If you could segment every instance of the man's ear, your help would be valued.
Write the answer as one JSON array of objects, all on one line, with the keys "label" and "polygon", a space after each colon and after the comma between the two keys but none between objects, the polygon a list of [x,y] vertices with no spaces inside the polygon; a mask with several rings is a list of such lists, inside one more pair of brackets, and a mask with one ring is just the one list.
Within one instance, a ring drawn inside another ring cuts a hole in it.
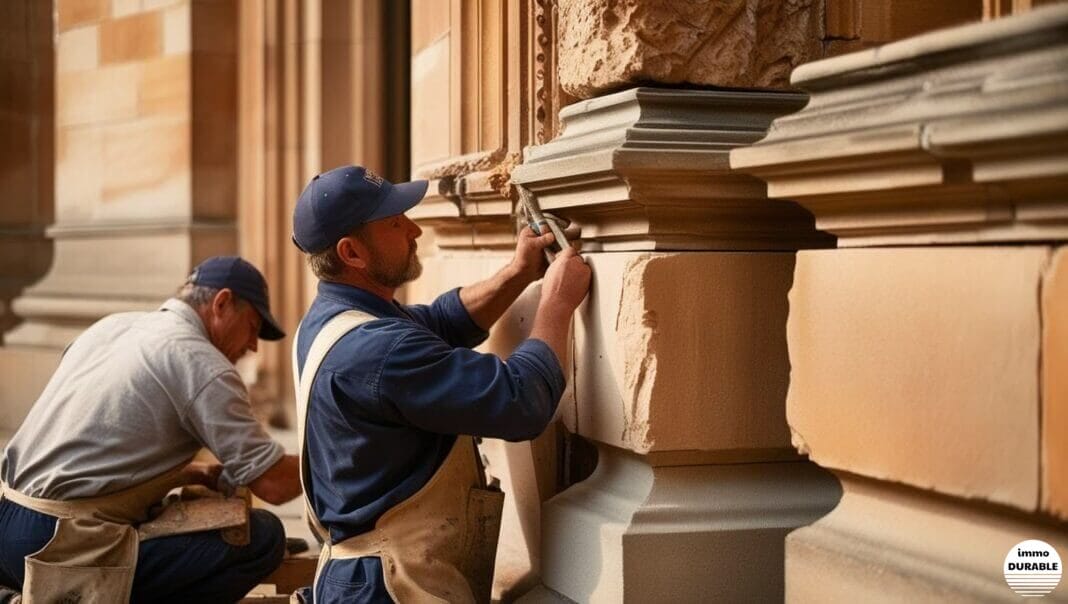
[{"label": "man's ear", "polygon": [[357,269],[367,269],[367,257],[369,252],[366,246],[355,237],[343,237],[337,242],[335,250],[338,256],[344,264]]},{"label": "man's ear", "polygon": [[211,306],[213,314],[217,316],[222,316],[224,309],[234,300],[232,291],[228,288],[224,288],[219,290],[213,298]]}]

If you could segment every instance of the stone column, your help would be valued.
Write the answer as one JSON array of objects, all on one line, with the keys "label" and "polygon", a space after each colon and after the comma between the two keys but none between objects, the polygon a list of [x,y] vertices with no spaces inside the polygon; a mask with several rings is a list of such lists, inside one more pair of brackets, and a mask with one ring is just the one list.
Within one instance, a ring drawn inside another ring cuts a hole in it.
[{"label": "stone column", "polygon": [[[179,1],[152,4],[155,8],[141,8],[139,3],[69,1],[59,2],[56,11],[55,222],[46,230],[56,249],[51,269],[42,281],[27,289],[12,307],[24,321],[5,336],[4,365],[44,354],[32,364],[41,371],[19,371],[14,392],[3,390],[25,408],[32,403],[60,350],[85,327],[108,312],[152,308],[177,289],[200,258],[235,251],[236,74],[235,69],[236,8],[234,3]],[[20,357],[19,350],[36,350]]]},{"label": "stone column", "polygon": [[[1067,357],[1068,207],[1068,6],[1059,5],[1020,16],[922,36],[867,51],[806,65],[794,71],[792,82],[813,96],[803,111],[776,120],[763,142],[731,152],[731,166],[767,180],[769,196],[795,199],[815,215],[817,227],[837,236],[839,249],[798,252],[787,327],[791,374],[786,410],[794,445],[843,480],[843,502],[825,518],[788,536],[786,554],[786,596],[788,601],[1017,601],[1002,574],[1006,557],[1021,540],[1039,539],[1068,554],[1068,421]],[[1052,595],[1060,602],[1067,592],[1063,584]]]}]

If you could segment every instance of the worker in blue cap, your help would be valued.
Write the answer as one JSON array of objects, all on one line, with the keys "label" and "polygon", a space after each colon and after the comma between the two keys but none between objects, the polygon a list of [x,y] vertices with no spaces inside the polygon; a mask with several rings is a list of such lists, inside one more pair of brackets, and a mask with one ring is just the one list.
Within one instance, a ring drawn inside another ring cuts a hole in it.
[{"label": "worker in blue cap", "polygon": [[[46,387],[3,453],[0,470],[0,585],[19,591],[27,602],[231,602],[239,599],[281,564],[286,541],[280,520],[265,510],[252,510],[248,520],[248,544],[233,543],[218,530],[199,530],[191,517],[148,538],[143,530],[151,508],[173,487],[196,484],[225,492],[244,486],[269,503],[281,503],[300,495],[297,456],[287,455],[254,418],[246,388],[233,364],[248,351],[256,351],[259,339],[278,340],[285,335],[270,311],[266,283],[259,271],[245,260],[233,256],[209,258],[197,266],[176,295],[155,311],[112,314],[95,323],[70,344]],[[219,460],[219,464],[190,461],[204,446]]]},{"label": "worker in blue cap", "polygon": [[[547,267],[543,251],[555,241],[552,234],[537,236],[528,227],[520,231],[513,260],[487,280],[444,293],[428,305],[405,305],[393,300],[397,288],[419,276],[422,267],[416,254],[421,228],[405,215],[426,193],[427,181],[393,184],[362,166],[344,166],[314,177],[300,196],[295,207],[292,237],[319,279],[318,294],[301,323],[295,343],[302,478],[310,519],[325,543],[314,587],[314,602],[458,602],[489,601],[503,495],[487,487],[473,437],[490,437],[516,441],[536,438],[550,423],[566,383],[562,366],[570,320],[589,288],[591,271],[574,249],[564,248]],[[525,288],[545,275],[530,335],[506,359],[472,350]]]}]

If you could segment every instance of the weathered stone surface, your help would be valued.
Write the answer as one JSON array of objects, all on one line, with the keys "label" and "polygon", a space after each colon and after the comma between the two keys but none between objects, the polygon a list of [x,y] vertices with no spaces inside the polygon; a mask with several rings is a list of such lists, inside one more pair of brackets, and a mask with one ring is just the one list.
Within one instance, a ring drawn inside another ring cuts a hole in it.
[{"label": "weathered stone surface", "polygon": [[774,120],[764,141],[731,152],[731,167],[757,176],[768,182],[768,197],[796,200],[815,215],[818,229],[837,235],[840,247],[900,244],[960,243],[1068,239],[1068,84],[1068,5],[1059,3],[1021,16],[922,35],[874,49],[803,65],[792,74],[792,82],[813,95],[808,105],[797,113]]},{"label": "weathered stone surface", "polygon": [[559,74],[562,87],[569,93],[582,99],[646,82],[782,89],[787,88],[790,71],[799,64],[822,57],[823,3],[813,0],[769,1],[765,0],[663,0],[654,2],[605,0],[560,0]]},{"label": "weathered stone surface", "polygon": [[[844,492],[837,508],[814,524],[794,531],[786,539],[785,565],[786,603],[833,602],[897,603],[902,602],[1019,602],[1021,598],[1010,590],[1002,574],[1005,557],[1017,543],[1030,539],[1044,540],[1060,552],[1068,551],[1068,531],[1062,526],[997,513],[990,509],[913,490],[840,475]],[[1064,581],[1048,598],[1061,603],[1067,600]]]},{"label": "weathered stone surface", "polygon": [[649,459],[609,447],[599,447],[599,463],[593,476],[569,488],[545,504],[543,524],[543,585],[575,602],[769,602],[782,600],[784,538],[790,530],[810,523],[832,509],[841,494],[836,479],[808,462],[676,466],[660,467],[649,464]]},{"label": "weathered stone surface", "polygon": [[701,451],[761,458],[766,451],[787,448],[789,440],[783,409],[789,374],[784,328],[794,263],[793,253],[615,253],[586,255],[595,275],[589,297],[580,309],[575,324],[575,366],[574,370],[575,424],[570,428],[584,437],[640,453],[672,451]]},{"label": "weathered stone surface", "polygon": [[822,466],[966,498],[984,499],[1030,511],[1037,509],[1039,490],[1039,377],[1041,320],[1037,294],[1051,254],[1047,246],[859,249],[798,252],[787,330],[791,369],[787,414],[795,445]]},{"label": "weathered stone surface", "polygon": [[1042,309],[1042,476],[1043,510],[1068,520],[1068,247],[1060,247],[1053,253],[1042,287],[1041,299]]}]

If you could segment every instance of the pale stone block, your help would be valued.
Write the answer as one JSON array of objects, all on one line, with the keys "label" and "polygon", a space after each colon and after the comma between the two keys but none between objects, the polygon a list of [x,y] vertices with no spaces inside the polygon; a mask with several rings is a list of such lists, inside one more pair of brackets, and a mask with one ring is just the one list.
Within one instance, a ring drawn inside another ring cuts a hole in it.
[{"label": "pale stone block", "polygon": [[561,0],[560,5],[558,54],[560,83],[565,91],[581,99],[649,81],[667,84],[691,84],[746,88],[788,88],[791,68],[822,56],[823,2],[800,0],[788,3],[753,0],[669,0],[658,2],[616,2],[612,0]]},{"label": "pale stone block", "polygon": [[793,276],[794,258],[792,253],[692,253],[622,253],[586,255],[595,275],[589,296],[580,308],[575,323],[575,397],[577,401],[577,433],[591,439],[641,453],[656,451],[701,451],[743,455],[747,452],[787,449],[790,445],[784,405],[790,371],[784,334],[787,312],[787,295]]},{"label": "pale stone block", "polygon": [[192,47],[191,7],[187,3],[164,10],[163,16],[163,53],[167,55],[186,54],[190,52]]},{"label": "pale stone block", "polygon": [[94,209],[99,203],[102,197],[104,168],[103,163],[103,138],[101,128],[97,126],[57,127],[56,146],[55,191],[56,217],[57,222],[84,222],[90,220]]},{"label": "pale stone block", "polygon": [[551,499],[543,508],[543,585],[575,602],[769,602],[782,600],[784,539],[788,531],[816,520],[833,508],[841,492],[830,474],[807,462],[653,467],[645,458],[609,447],[599,447],[599,463],[593,475]]},{"label": "pale stone block", "polygon": [[190,121],[186,118],[146,118],[102,127],[102,200],[94,209],[94,220],[156,219],[162,217],[192,216],[192,179]]},{"label": "pale stone block", "polygon": [[413,56],[411,66],[411,164],[416,167],[445,159],[451,154],[452,119],[448,93],[450,89],[450,36],[445,36]]},{"label": "pale stone block", "polygon": [[111,0],[57,0],[56,12],[58,16],[58,30],[62,32],[81,25],[97,22],[108,17],[109,13]]},{"label": "pale stone block", "polygon": [[99,27],[95,25],[78,28],[59,34],[56,49],[56,70],[60,73],[75,71],[84,71],[94,69],[98,66]]},{"label": "pale stone block", "polygon": [[61,73],[56,76],[56,123],[58,127],[128,119],[137,117],[139,81],[137,74],[138,66],[133,63],[101,67],[92,71]]},{"label": "pale stone block", "polygon": [[111,0],[111,16],[114,18],[124,17],[135,13],[141,10],[141,0]]},{"label": "pale stone block", "polygon": [[787,413],[795,446],[818,464],[882,480],[901,482],[955,496],[987,500],[1031,511],[1039,504],[1039,394],[1040,310],[1036,296],[1051,253],[1046,246],[1014,247],[860,249],[798,252],[787,327],[791,368]]},{"label": "pale stone block", "polygon": [[[1003,576],[1004,561],[1011,548],[1025,539],[1044,540],[1060,552],[1068,551],[1068,534],[1063,525],[1047,524],[992,509],[896,486],[840,475],[844,491],[840,503],[831,513],[814,524],[792,532],[786,539],[785,567],[786,603],[840,603],[863,602],[877,604],[903,602],[1019,602],[1020,598],[1008,586]],[[1064,581],[1050,596],[1054,601],[1065,602]]]},{"label": "pale stone block", "polygon": [[1068,247],[1059,247],[1053,254],[1043,282],[1041,291],[1042,317],[1042,411],[1041,415],[1042,435],[1042,477],[1043,509],[1063,519],[1068,519],[1068,370],[1068,281]]},{"label": "pale stone block", "polygon": [[104,22],[100,26],[100,62],[104,64],[143,60],[161,54],[163,46],[162,15],[160,11],[150,11]]},{"label": "pale stone block", "polygon": [[166,56],[139,63],[138,102],[138,112],[139,116],[174,117],[190,116],[192,109],[192,80],[189,54],[182,54],[175,56]]}]

